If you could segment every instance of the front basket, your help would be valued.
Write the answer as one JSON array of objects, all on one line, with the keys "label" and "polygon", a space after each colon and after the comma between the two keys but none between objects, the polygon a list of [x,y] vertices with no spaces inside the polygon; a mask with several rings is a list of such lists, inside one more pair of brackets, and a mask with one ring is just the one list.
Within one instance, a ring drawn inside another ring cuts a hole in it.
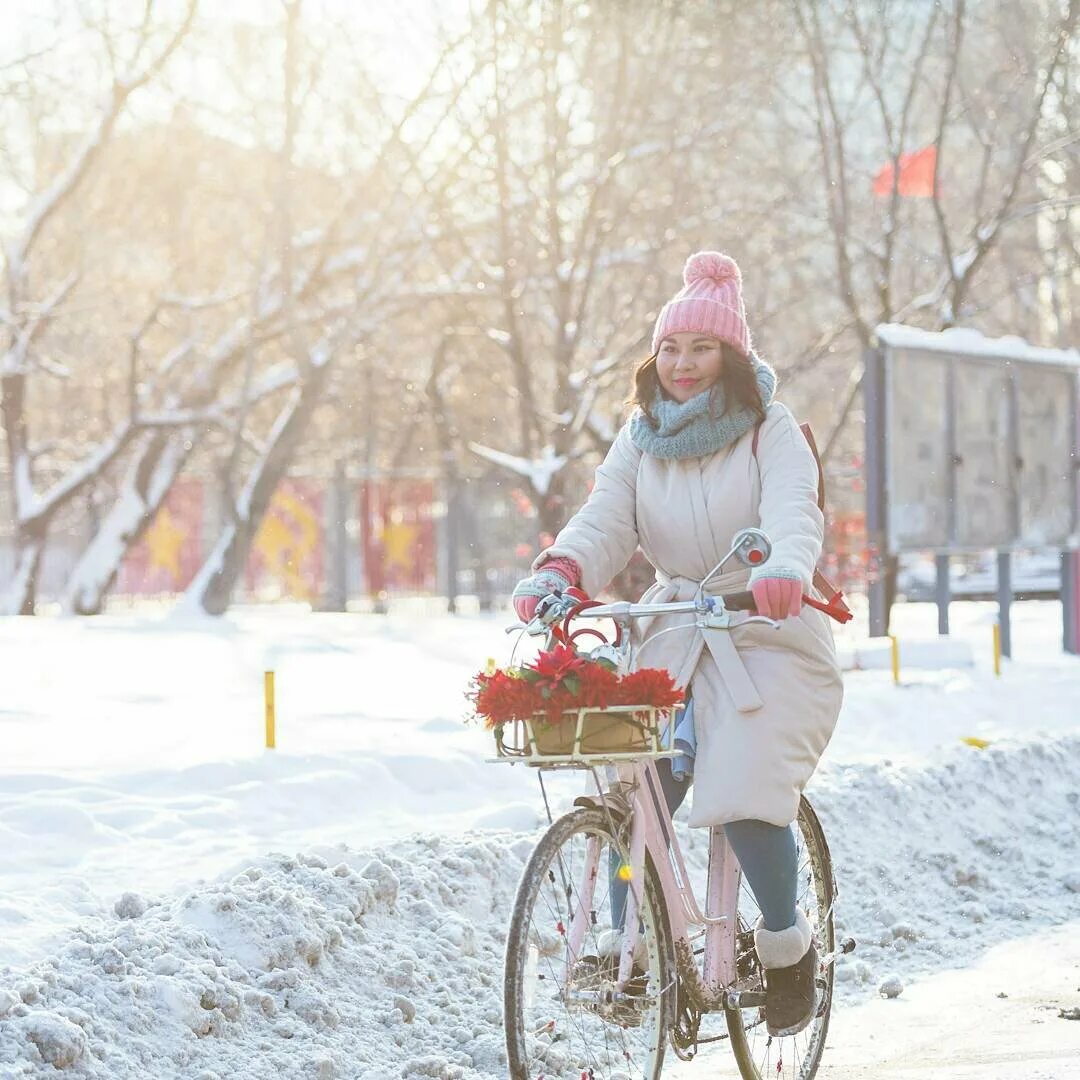
[{"label": "front basket", "polygon": [[511,722],[494,728],[497,755],[500,760],[523,761],[531,765],[591,765],[597,763],[673,755],[674,724],[668,722],[668,711],[646,706],[624,705],[604,709],[586,708],[566,710],[554,724],[543,714],[536,714],[528,720]]}]

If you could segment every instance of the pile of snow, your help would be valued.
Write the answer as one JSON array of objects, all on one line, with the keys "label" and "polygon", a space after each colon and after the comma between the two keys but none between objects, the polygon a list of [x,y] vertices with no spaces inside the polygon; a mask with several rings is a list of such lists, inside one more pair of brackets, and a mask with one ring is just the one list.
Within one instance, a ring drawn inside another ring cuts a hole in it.
[{"label": "pile of snow", "polygon": [[1080,736],[1052,740],[957,749],[934,767],[848,765],[825,769],[811,791],[831,845],[838,884],[837,927],[840,937],[851,935],[859,942],[856,952],[842,959],[837,974],[842,981],[872,988],[892,973],[906,977],[944,967],[965,966],[995,942],[1076,916],[1080,883],[1075,868],[1080,865]]},{"label": "pile of snow", "polygon": [[[520,871],[537,834],[486,833],[454,838],[427,835],[365,852],[330,850],[264,858],[242,872],[173,898],[121,897],[112,915],[86,920],[59,954],[21,974],[0,974],[0,1071],[5,1078],[40,1076],[45,1063],[73,1077],[182,1077],[246,1080],[269,1076],[503,1080],[501,956],[504,930]],[[1080,805],[1080,736],[954,751],[931,769],[866,762],[825,768],[811,792],[831,845],[839,887],[837,929],[860,944],[838,967],[840,1006],[875,996],[880,983],[972,961],[993,943],[1062,921],[1077,902],[1080,841],[1074,825]],[[707,834],[683,829],[694,876],[705,873]]]},{"label": "pile of snow", "polygon": [[500,1015],[502,925],[529,842],[476,838],[451,843],[432,837],[380,851],[330,860],[315,854],[265,857],[240,874],[174,899],[147,901],[129,896],[113,919],[86,922],[61,952],[15,980],[0,979],[0,1076],[39,1077],[46,1064],[73,1077],[188,1077],[202,1080],[280,1077],[441,1078],[504,1076]]}]

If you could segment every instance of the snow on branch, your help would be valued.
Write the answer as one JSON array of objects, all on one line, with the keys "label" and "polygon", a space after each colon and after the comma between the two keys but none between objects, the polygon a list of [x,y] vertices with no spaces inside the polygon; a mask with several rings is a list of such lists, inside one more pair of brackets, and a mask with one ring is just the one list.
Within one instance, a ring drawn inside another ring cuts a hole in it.
[{"label": "snow on branch", "polygon": [[[0,374],[11,376],[26,374],[28,370],[27,362],[33,343],[56,309],[67,297],[79,279],[78,274],[71,274],[61,282],[50,297],[35,310],[28,309],[28,322],[17,330],[13,340],[0,362]],[[39,365],[48,370],[47,363],[39,360]],[[61,373],[67,375],[66,370]]]},{"label": "snow on branch", "polygon": [[242,298],[244,294],[242,290],[234,290],[227,293],[220,293],[202,297],[194,297],[171,293],[165,293],[160,297],[159,306],[179,309],[188,312],[203,311],[234,302]]},{"label": "snow on branch", "polygon": [[552,479],[565,467],[569,459],[568,455],[557,455],[549,444],[542,449],[538,458],[530,459],[520,457],[473,442],[469,442],[468,449],[479,457],[527,479],[536,493],[542,496],[547,494],[550,488]]},{"label": "snow on branch", "polygon": [[111,438],[100,444],[64,477],[38,498],[31,487],[20,496],[19,516],[21,524],[26,528],[41,519],[50,517],[58,507],[70,499],[111,465],[122,453],[138,429],[130,420],[116,430]]}]

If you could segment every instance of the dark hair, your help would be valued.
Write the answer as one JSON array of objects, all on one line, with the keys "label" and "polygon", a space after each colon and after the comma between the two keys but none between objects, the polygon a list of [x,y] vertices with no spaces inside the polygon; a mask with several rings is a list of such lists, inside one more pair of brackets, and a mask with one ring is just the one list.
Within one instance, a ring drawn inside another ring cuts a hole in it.
[{"label": "dark hair", "polygon": [[[765,409],[757,383],[756,373],[750,358],[728,342],[721,341],[722,364],[720,377],[710,391],[710,412],[714,419],[720,418],[715,412],[717,387],[722,390],[725,404],[725,413],[739,408],[748,407],[754,412],[759,422],[765,420]],[[656,428],[657,422],[651,411],[651,406],[658,393],[667,396],[660,383],[656,365],[658,352],[637,364],[633,376],[633,393],[625,404],[640,408],[651,427]]]}]

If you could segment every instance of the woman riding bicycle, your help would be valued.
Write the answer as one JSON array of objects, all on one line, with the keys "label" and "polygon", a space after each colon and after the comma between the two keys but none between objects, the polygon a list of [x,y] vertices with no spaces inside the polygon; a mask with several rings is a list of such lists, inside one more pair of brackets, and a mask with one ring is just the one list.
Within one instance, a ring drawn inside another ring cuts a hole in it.
[{"label": "woman riding bicycle", "polygon": [[[687,259],[683,288],[662,308],[654,329],[651,355],[634,371],[634,410],[597,472],[588,500],[532,564],[533,574],[518,584],[512,597],[519,618],[530,620],[541,597],[575,586],[594,596],[623,569],[639,546],[656,570],[656,582],[641,600],[648,603],[690,599],[741,528],[759,525],[772,540],[772,556],[763,567],[724,574],[709,581],[707,590],[718,595],[751,588],[759,613],[781,621],[779,630],[760,623],[709,636],[698,633],[688,653],[685,634],[666,634],[646,643],[636,659],[643,666],[668,667],[691,703],[677,730],[694,752],[691,827],[722,825],[762,912],[754,931],[756,951],[766,974],[766,1024],[771,1035],[794,1034],[814,1017],[817,957],[808,920],[796,904],[796,845],[792,828],[802,792],[831,736],[842,702],[842,681],[827,617],[803,602],[821,552],[825,522],[817,501],[817,462],[789,409],[774,400],[774,370],[751,351],[737,264],[725,254],[701,251]],[[680,806],[691,783],[662,758],[658,767],[670,810]],[[642,641],[689,618],[670,615],[636,628]]]}]

